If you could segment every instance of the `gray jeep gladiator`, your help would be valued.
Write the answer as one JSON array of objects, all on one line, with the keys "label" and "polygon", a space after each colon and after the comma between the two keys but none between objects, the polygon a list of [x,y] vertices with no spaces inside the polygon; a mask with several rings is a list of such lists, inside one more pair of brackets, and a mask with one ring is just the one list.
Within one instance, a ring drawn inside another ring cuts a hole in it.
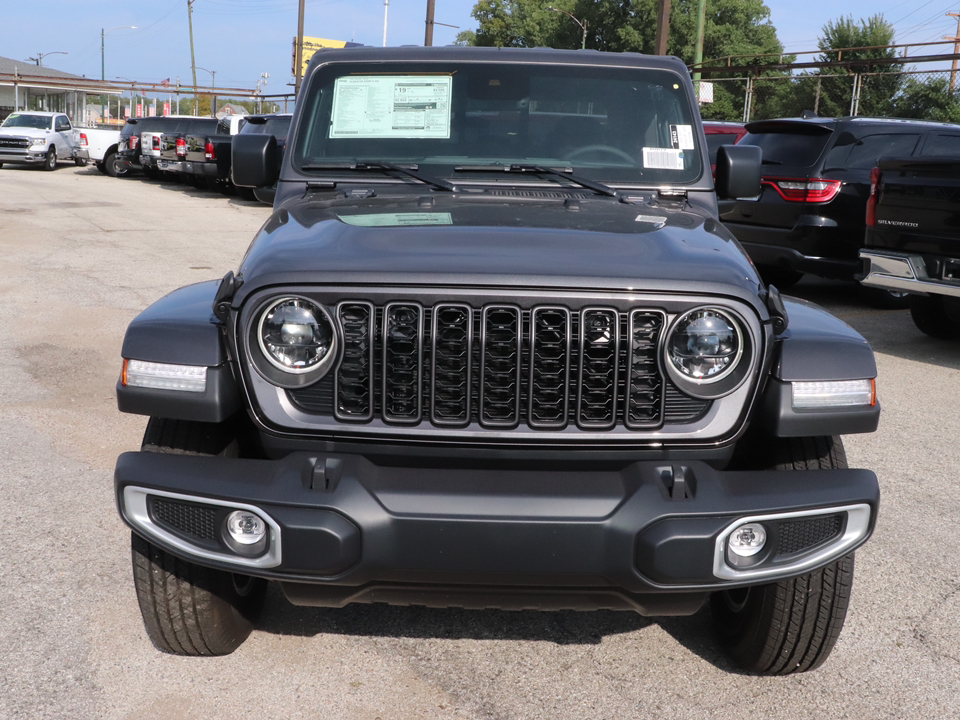
[{"label": "gray jeep gladiator", "polygon": [[126,330],[119,410],[150,417],[141,450],[118,458],[114,483],[120,515],[132,530],[134,581],[147,633],[160,650],[183,655],[221,655],[237,649],[255,625],[271,580],[296,605],[334,607],[356,602],[515,609],[621,609],[648,615],[692,615],[709,602],[720,642],[739,666],[764,675],[815,669],[828,657],[843,624],[851,591],[854,552],[874,531],[880,496],[874,472],[847,468],[840,434],[875,431],[879,419],[873,351],[860,335],[822,310],[768,288],[718,217],[718,204],[759,192],[760,148],[721,147],[714,183],[691,79],[680,60],[632,54],[456,47],[322,50],[311,61],[280,165],[273,135],[242,133],[233,139],[233,179],[239,186],[276,189],[274,209],[234,273],[174,291],[145,310]]}]

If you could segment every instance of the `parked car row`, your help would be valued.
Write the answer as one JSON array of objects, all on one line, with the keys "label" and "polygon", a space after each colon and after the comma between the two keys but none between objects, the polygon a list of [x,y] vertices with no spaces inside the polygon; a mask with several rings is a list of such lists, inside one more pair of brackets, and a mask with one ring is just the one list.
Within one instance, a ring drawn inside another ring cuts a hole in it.
[{"label": "parked car row", "polygon": [[[763,152],[763,176],[760,194],[754,197],[740,198],[725,207],[720,216],[756,264],[765,281],[785,290],[808,273],[827,278],[861,280],[867,272],[859,256],[868,232],[867,208],[871,190],[871,174],[885,155],[926,162],[941,155],[955,155],[947,165],[955,168],[960,152],[960,125],[904,119],[851,117],[835,119],[808,117],[750,122],[738,143],[759,146]],[[919,291],[919,285],[882,284],[872,281],[863,283],[867,301],[881,307],[905,307],[912,302],[909,291]],[[940,208],[956,221],[955,199],[953,211]],[[920,188],[914,188],[914,194],[924,194]]]},{"label": "parked car row", "polygon": [[[252,190],[247,188],[235,188],[232,181],[232,138],[239,133],[270,133],[276,137],[278,146],[282,151],[290,121],[290,114],[270,114],[249,116],[232,116],[219,119],[188,116],[169,116],[128,120],[122,132],[112,174],[124,176],[139,172],[152,179],[173,178],[200,188],[232,193],[236,189],[245,199],[257,199]],[[263,196],[262,201],[272,203],[272,197]]]}]

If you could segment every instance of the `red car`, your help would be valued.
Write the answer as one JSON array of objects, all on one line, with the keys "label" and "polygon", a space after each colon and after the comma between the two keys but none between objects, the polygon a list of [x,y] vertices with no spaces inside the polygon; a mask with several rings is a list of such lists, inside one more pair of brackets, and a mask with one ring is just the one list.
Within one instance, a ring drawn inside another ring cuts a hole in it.
[{"label": "red car", "polygon": [[721,121],[704,121],[703,126],[712,170],[715,177],[717,151],[721,145],[735,144],[747,133],[744,123]]}]

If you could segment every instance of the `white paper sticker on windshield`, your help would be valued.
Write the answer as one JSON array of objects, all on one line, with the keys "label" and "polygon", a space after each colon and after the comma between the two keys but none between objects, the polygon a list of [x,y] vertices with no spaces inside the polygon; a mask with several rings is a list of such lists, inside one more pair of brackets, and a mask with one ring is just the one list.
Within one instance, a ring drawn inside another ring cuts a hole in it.
[{"label": "white paper sticker on windshield", "polygon": [[337,78],[334,90],[330,138],[421,138],[446,139],[450,137],[452,76],[356,76]]},{"label": "white paper sticker on windshield", "polygon": [[450,213],[388,213],[384,214],[371,214],[367,215],[339,216],[341,221],[351,225],[369,227],[395,227],[433,225],[452,225],[452,217]]},{"label": "white paper sticker on windshield", "polygon": [[667,221],[667,217],[663,216],[654,216],[641,214],[636,217],[635,222],[640,222],[652,224],[658,229],[664,226]]},{"label": "white paper sticker on windshield", "polygon": [[645,168],[654,169],[684,170],[683,150],[664,148],[657,148],[643,147],[643,163]]},{"label": "white paper sticker on windshield", "polygon": [[695,148],[694,144],[692,128],[690,125],[670,125],[671,138],[673,147],[682,150],[691,150]]}]

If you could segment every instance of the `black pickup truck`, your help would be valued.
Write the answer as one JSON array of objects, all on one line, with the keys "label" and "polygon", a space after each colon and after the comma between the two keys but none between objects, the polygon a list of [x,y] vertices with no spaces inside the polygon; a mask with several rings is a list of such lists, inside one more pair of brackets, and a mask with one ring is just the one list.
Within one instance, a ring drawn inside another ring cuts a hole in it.
[{"label": "black pickup truck", "polygon": [[229,127],[224,121],[213,118],[193,118],[178,123],[176,127],[164,133],[160,140],[160,155],[156,165],[160,171],[179,174],[184,180],[197,187],[212,187],[217,181],[229,177],[230,144],[232,137],[229,133]]},{"label": "black pickup truck", "polygon": [[960,339],[960,137],[945,137],[935,149],[946,154],[920,157],[883,157],[871,175],[871,192],[867,207],[865,245],[859,254],[863,265],[861,282],[868,286],[909,292],[911,315],[918,328],[930,336],[947,339]]},{"label": "black pickup truck", "polygon": [[850,598],[855,550],[869,539],[877,518],[880,491],[873,471],[848,468],[840,435],[874,431],[879,419],[874,355],[861,335],[814,305],[785,298],[763,282],[733,236],[718,220],[718,200],[758,194],[762,151],[754,146],[719,148],[715,182],[690,74],[678,58],[540,49],[407,47],[321,50],[310,61],[279,170],[274,134],[238,134],[233,141],[234,182],[245,187],[277,187],[274,209],[233,272],[175,291],[146,309],[127,329],[117,393],[120,410],[149,417],[142,448],[119,456],[114,479],[118,510],[132,531],[134,583],[148,636],[163,651],[188,655],[228,654],[248,636],[263,605],[268,580],[297,605],[339,607],[352,602],[541,609],[620,609],[648,615],[692,615],[709,601],[720,643],[744,669],[784,675],[820,667],[835,645]]}]

